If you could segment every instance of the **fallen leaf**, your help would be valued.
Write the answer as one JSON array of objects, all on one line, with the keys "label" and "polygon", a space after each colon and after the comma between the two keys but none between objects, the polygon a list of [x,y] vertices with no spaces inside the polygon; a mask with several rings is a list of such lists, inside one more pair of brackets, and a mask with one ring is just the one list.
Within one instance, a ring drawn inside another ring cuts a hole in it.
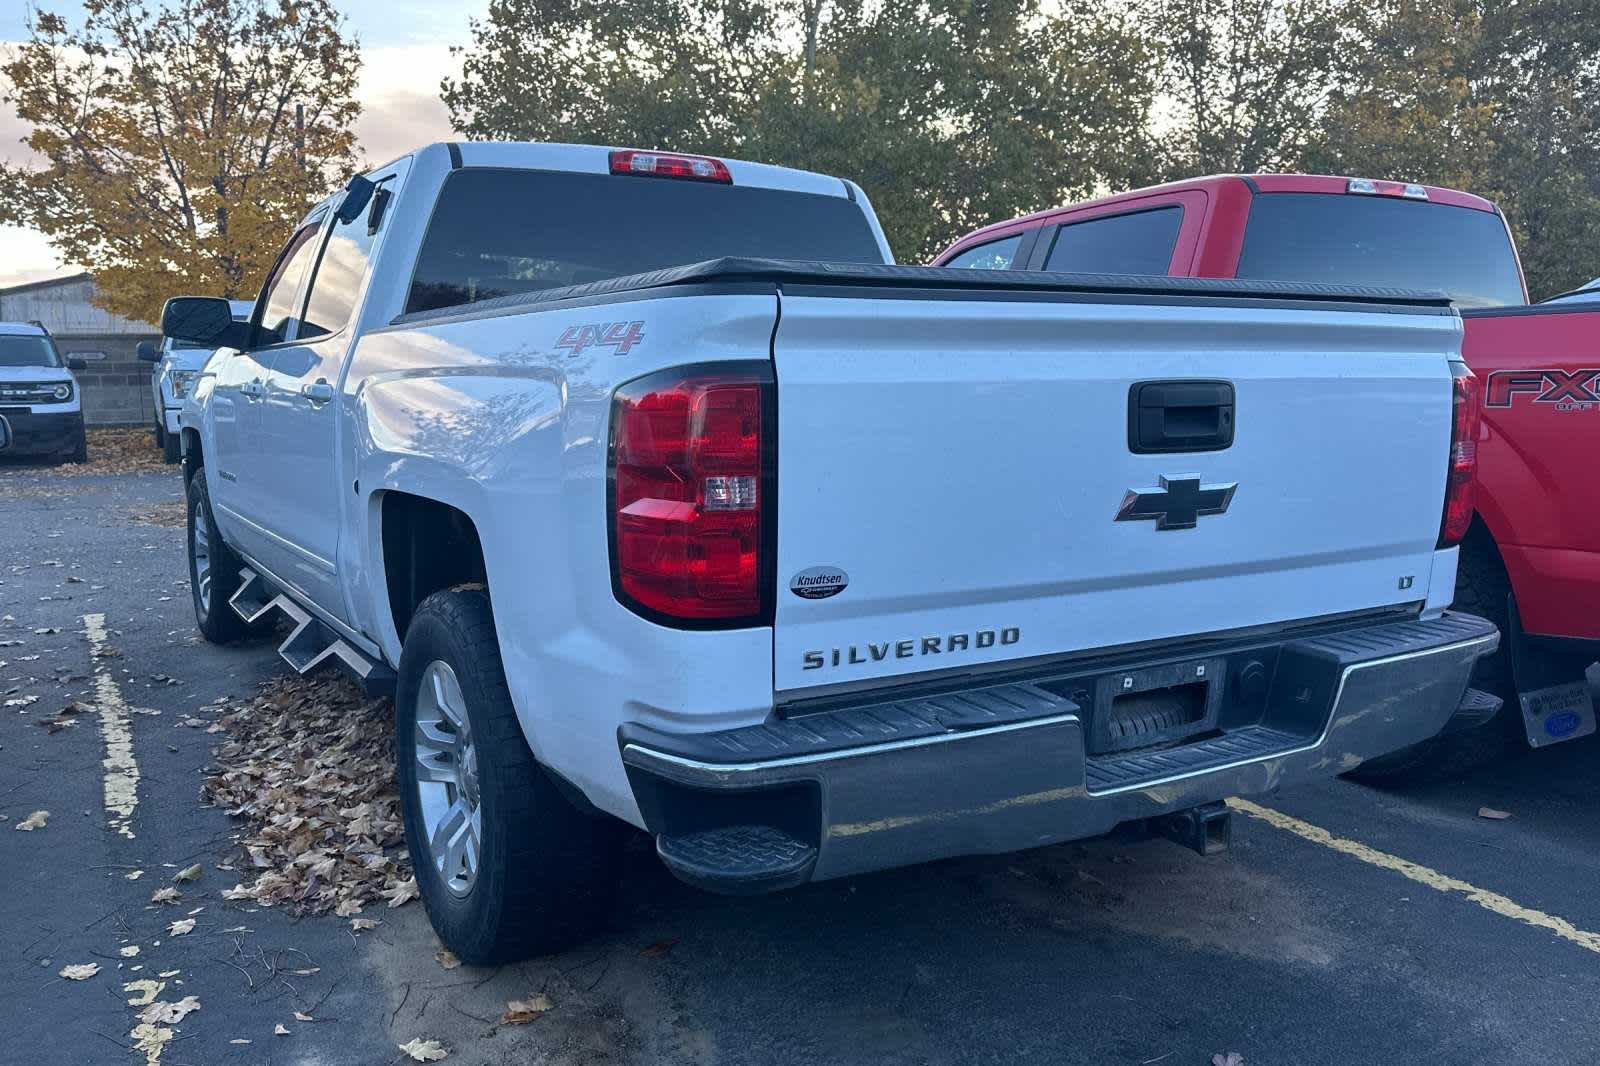
[{"label": "fallen leaf", "polygon": [[201,874],[201,865],[196,863],[179,871],[173,876],[173,880],[177,882],[192,882],[198,880]]},{"label": "fallen leaf", "polygon": [[138,945],[128,945],[119,949],[119,956],[126,958],[131,958],[137,956],[141,950]]},{"label": "fallen leaf", "polygon": [[175,887],[168,886],[156,890],[151,897],[151,903],[174,903],[181,898],[181,894]]},{"label": "fallen leaf", "polygon": [[404,1044],[397,1045],[398,1049],[414,1061],[421,1062],[432,1062],[441,1060],[448,1056],[449,1051],[436,1040],[423,1040],[419,1038]]},{"label": "fallen leaf", "polygon": [[351,929],[358,932],[375,928],[381,923],[375,919],[363,918],[357,917],[350,920]]},{"label": "fallen leaf", "polygon": [[274,1027],[273,1033],[280,1036],[291,1035],[289,1030],[282,1023],[277,1023]]},{"label": "fallen leaf", "polygon": [[414,877],[397,883],[384,893],[390,909],[396,908],[414,899],[420,898],[420,894]]},{"label": "fallen leaf", "polygon": [[99,971],[99,964],[91,962],[82,964],[70,964],[61,968],[58,976],[70,980],[79,981],[86,980],[96,975]]},{"label": "fallen leaf", "polygon": [[644,957],[658,957],[663,956],[670,952],[678,942],[678,938],[668,938],[653,943],[641,950],[640,955]]},{"label": "fallen leaf", "polygon": [[295,1020],[308,1023],[314,1021],[313,1016],[297,1011],[293,1012]]},{"label": "fallen leaf", "polygon": [[230,1045],[248,1045],[252,1043],[250,1039],[236,1038],[229,1041]]},{"label": "fallen leaf", "polygon": [[174,937],[186,935],[195,928],[196,922],[195,918],[183,918],[170,923],[168,930],[169,935]]},{"label": "fallen leaf", "polygon": [[152,1025],[180,1023],[188,1014],[200,1009],[201,1005],[197,997],[190,995],[175,1003],[160,1001],[154,1002],[145,1007],[139,1014],[140,1022]]},{"label": "fallen leaf", "polygon": [[142,1007],[154,1002],[156,998],[165,988],[165,982],[151,979],[140,979],[123,984],[123,991],[134,993],[134,997],[127,1000],[129,1006]]},{"label": "fallen leaf", "polygon": [[172,1029],[147,1023],[139,1023],[128,1034],[134,1040],[133,1049],[143,1054],[147,1063],[154,1062],[159,1064],[165,1044],[173,1039],[174,1033]]},{"label": "fallen leaf", "polygon": [[1512,818],[1512,813],[1485,806],[1479,808],[1478,817],[1490,820],[1507,820]]},{"label": "fallen leaf", "polygon": [[459,967],[461,964],[460,960],[447,948],[441,948],[434,956],[437,963],[445,970],[452,970]]},{"label": "fallen leaf", "polygon": [[335,914],[340,917],[348,917],[360,913],[362,909],[362,905],[359,901],[352,899],[347,899],[340,902],[335,909]]},{"label": "fallen leaf", "polygon": [[16,824],[14,828],[19,831],[32,831],[46,826],[50,811],[40,810],[33,812]]},{"label": "fallen leaf", "polygon": [[500,1022],[507,1025],[521,1025],[531,1021],[554,1008],[552,1003],[544,994],[538,994],[526,999],[508,1001],[506,1010],[501,1017]]},{"label": "fallen leaf", "polygon": [[1217,1054],[1213,1056],[1212,1062],[1212,1066],[1245,1066],[1245,1061],[1242,1055],[1236,1052],[1229,1052],[1225,1054]]},{"label": "fallen leaf", "polygon": [[124,875],[126,879],[131,881],[138,880],[143,875],[144,871],[141,869],[136,869]]}]

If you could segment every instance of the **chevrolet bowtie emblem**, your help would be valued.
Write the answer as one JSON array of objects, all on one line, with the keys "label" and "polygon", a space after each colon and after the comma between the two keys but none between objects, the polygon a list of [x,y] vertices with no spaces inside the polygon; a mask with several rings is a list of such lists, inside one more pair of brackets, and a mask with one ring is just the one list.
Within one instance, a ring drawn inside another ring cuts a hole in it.
[{"label": "chevrolet bowtie emblem", "polygon": [[1171,477],[1161,476],[1159,488],[1127,491],[1118,511],[1115,521],[1155,520],[1157,530],[1169,530],[1195,528],[1199,516],[1226,513],[1238,483],[1202,485],[1199,474],[1186,474]]}]

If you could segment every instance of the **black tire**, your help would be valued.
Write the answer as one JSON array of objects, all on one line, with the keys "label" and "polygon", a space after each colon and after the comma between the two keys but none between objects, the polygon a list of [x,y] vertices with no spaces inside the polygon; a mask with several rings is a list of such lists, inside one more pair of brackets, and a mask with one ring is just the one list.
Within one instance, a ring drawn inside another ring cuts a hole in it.
[{"label": "black tire", "polygon": [[[465,963],[488,965],[559,951],[588,939],[609,917],[617,886],[622,825],[608,817],[580,811],[537,763],[521,729],[505,680],[488,592],[471,586],[434,593],[417,608],[407,632],[398,671],[396,703],[397,755],[405,832],[422,900],[438,937]],[[447,664],[459,685],[477,764],[476,782],[482,829],[475,877],[453,890],[432,858],[417,775],[419,692],[433,663]]]},{"label": "black tire", "polygon": [[58,464],[82,464],[88,462],[86,435],[82,435],[71,450],[63,453],[56,460]]},{"label": "black tire", "polygon": [[1480,523],[1475,523],[1461,544],[1453,609],[1486,618],[1501,631],[1501,646],[1491,655],[1478,660],[1470,686],[1500,697],[1505,702],[1500,712],[1488,722],[1476,728],[1438,736],[1388,756],[1368,761],[1348,776],[1366,783],[1385,786],[1421,784],[1453,777],[1526,750],[1526,740],[1508,650],[1510,581],[1490,535]]},{"label": "black tire", "polygon": [[154,426],[153,431],[154,442],[157,448],[164,448],[166,437],[164,426],[158,423]]},{"label": "black tire", "polygon": [[174,434],[164,434],[161,443],[164,462],[169,465],[178,463],[182,457],[181,438]]},{"label": "black tire", "polygon": [[[239,587],[242,561],[221,539],[210,504],[204,469],[197,469],[189,480],[187,491],[187,523],[186,538],[192,599],[198,628],[208,642],[228,645],[250,635],[252,631],[227,602]],[[208,554],[210,581],[203,591],[196,548],[197,518],[202,518]]]}]

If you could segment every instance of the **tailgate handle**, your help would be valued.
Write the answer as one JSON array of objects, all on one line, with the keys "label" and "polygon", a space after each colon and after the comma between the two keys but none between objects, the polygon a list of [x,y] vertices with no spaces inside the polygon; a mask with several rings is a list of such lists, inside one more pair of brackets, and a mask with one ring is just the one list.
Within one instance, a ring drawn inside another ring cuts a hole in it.
[{"label": "tailgate handle", "polygon": [[1232,383],[1224,381],[1189,380],[1135,382],[1129,389],[1128,447],[1135,454],[1214,451],[1229,448],[1233,442],[1235,422],[1235,395]]}]

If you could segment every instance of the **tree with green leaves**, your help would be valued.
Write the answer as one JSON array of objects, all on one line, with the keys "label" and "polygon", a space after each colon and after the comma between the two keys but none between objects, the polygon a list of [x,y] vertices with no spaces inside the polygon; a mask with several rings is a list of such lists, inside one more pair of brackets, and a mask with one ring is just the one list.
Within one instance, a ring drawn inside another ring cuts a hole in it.
[{"label": "tree with green leaves", "polygon": [[1351,0],[1146,0],[1138,5],[1141,29],[1158,54],[1163,105],[1158,115],[1163,171],[1172,178],[1222,172],[1248,172],[1289,168],[1314,132],[1338,74],[1354,59],[1344,47]]},{"label": "tree with green leaves", "polygon": [[453,123],[469,137],[591,142],[727,155],[848,175],[867,189],[900,259],[922,261],[975,226],[1150,178],[1155,158],[1146,126],[1155,90],[1153,58],[1130,11],[1076,0],[813,0],[493,0],[487,18],[474,21],[461,76],[442,85]]},{"label": "tree with green leaves", "polygon": [[1303,166],[1334,172],[1424,182],[1468,190],[1493,199],[1503,208],[1517,238],[1531,293],[1536,299],[1575,287],[1600,273],[1600,5],[1551,0],[1449,0],[1438,2],[1401,1],[1364,10],[1351,26],[1364,61],[1333,90],[1321,127],[1303,155]]},{"label": "tree with green leaves", "polygon": [[81,25],[41,10],[30,17],[29,35],[4,64],[3,97],[32,128],[24,142],[45,161],[43,167],[0,166],[0,220],[41,230],[64,260],[90,269],[108,310],[153,321],[167,296],[186,291],[232,297],[253,297],[291,225],[312,203],[357,166],[351,126],[358,112],[354,92],[360,54],[329,0],[173,0],[154,10],[140,0],[85,0]]}]

